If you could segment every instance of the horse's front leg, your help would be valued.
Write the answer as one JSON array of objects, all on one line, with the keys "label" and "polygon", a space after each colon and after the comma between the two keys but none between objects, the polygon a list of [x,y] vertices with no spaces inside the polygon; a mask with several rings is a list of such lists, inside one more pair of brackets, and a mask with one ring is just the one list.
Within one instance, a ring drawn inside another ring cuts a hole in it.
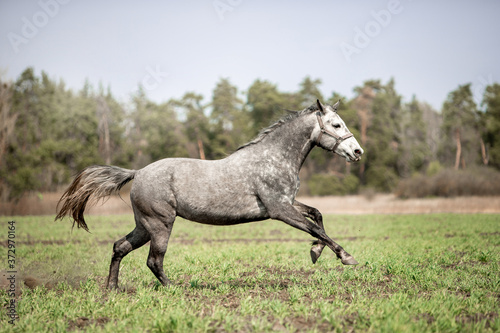
[{"label": "horse's front leg", "polygon": [[355,265],[359,263],[339,245],[330,238],[328,236],[323,228],[304,217],[293,205],[282,202],[271,202],[267,204],[264,202],[270,218],[282,221],[298,229],[308,233],[312,236],[322,241],[334,252],[344,265]]},{"label": "horse's front leg", "polygon": [[[322,215],[319,210],[313,207],[304,204],[295,200],[293,204],[294,208],[298,210],[303,216],[311,219],[319,226],[324,230],[323,220]],[[325,243],[318,239],[318,240],[314,241],[310,253],[313,264],[317,261],[326,245]]]}]

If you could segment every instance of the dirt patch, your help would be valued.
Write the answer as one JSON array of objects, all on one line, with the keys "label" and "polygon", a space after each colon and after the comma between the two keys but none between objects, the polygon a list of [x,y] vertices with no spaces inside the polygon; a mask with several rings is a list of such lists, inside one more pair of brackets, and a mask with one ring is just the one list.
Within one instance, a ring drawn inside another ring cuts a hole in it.
[{"label": "dirt patch", "polygon": [[480,233],[479,235],[484,237],[495,236],[500,236],[500,232],[498,230],[497,232],[485,233]]},{"label": "dirt patch", "polygon": [[[83,242],[82,240],[74,240],[76,239],[70,240],[53,239],[49,240],[32,240],[22,241],[16,240],[16,245],[20,245],[31,246],[42,244],[43,245],[57,245],[61,246],[69,244],[79,244]],[[105,245],[112,244],[116,241],[114,240],[96,240],[95,243],[97,245]],[[6,239],[5,241],[0,241],[0,247],[8,247],[8,243]]]},{"label": "dirt patch", "polygon": [[[304,332],[309,331],[330,332],[334,329],[333,325],[323,319],[323,318],[316,316],[300,317],[302,316],[288,317],[280,320],[272,315],[266,315],[262,314],[264,316],[253,316],[247,315],[244,319],[249,324],[236,328],[230,328],[230,332],[234,331],[243,332],[254,332],[255,328],[249,323],[263,321],[269,324],[271,331],[276,332]],[[217,320],[212,322],[208,325],[210,332],[215,332],[219,333],[228,332],[226,328],[226,322]]]},{"label": "dirt patch", "polygon": [[[34,261],[26,265],[20,265],[17,269],[17,274],[15,274],[15,287],[16,297],[21,295],[26,292],[37,289],[41,289],[45,292],[54,291],[57,293],[64,291],[64,287],[61,288],[61,284],[64,286],[69,286],[74,289],[80,289],[82,284],[91,279],[96,281],[98,285],[104,285],[107,277],[95,276],[91,276],[87,275],[78,262],[73,262],[69,270],[65,267],[59,264],[55,265],[40,261]],[[13,275],[5,271],[0,271],[0,290],[8,290],[12,288],[11,283],[13,279],[8,279]]]},{"label": "dirt patch", "polygon": [[490,312],[488,313],[463,314],[455,318],[455,321],[460,324],[464,325],[471,324],[475,324],[480,322],[485,321],[485,328],[490,328],[492,324],[496,317],[498,317],[498,314],[494,312]]},{"label": "dirt patch", "polygon": [[427,323],[429,325],[435,322],[435,320],[434,316],[428,313],[424,313],[417,315],[415,318],[416,321],[423,321]]},{"label": "dirt patch", "polygon": [[466,299],[471,297],[471,292],[466,290],[458,289],[456,290],[450,290],[448,291],[449,293],[454,295],[458,297],[460,297]]},{"label": "dirt patch", "polygon": [[340,319],[340,322],[342,329],[343,332],[354,332],[354,328],[359,320],[359,313],[355,312],[345,316]]},{"label": "dirt patch", "polygon": [[[300,238],[244,238],[210,239],[205,238],[197,239],[186,239],[172,238],[169,242],[175,243],[179,243],[185,245],[191,245],[196,242],[212,244],[213,243],[242,243],[246,244],[251,243],[280,243],[284,242],[305,243],[310,243],[312,239]],[[367,238],[363,236],[340,236],[335,238],[338,240],[345,240],[354,241]],[[389,239],[389,236],[383,239]]]},{"label": "dirt patch", "polygon": [[[304,243],[311,242],[311,239],[302,238],[246,238],[210,239],[206,238],[196,239],[191,239],[177,238],[173,237],[168,243],[175,243],[185,245],[193,245],[195,242],[212,244],[215,243],[242,243],[246,244],[251,243],[280,243],[285,242]],[[52,239],[50,240],[39,240],[17,241],[15,243],[19,245],[32,246],[41,244],[44,245],[57,245],[61,246],[69,244],[79,244],[85,241],[80,240],[70,240]],[[353,241],[365,238],[364,236],[359,237],[353,236],[340,236],[335,238],[339,240],[346,240]],[[95,240],[96,245],[104,246],[112,244],[117,240],[114,239],[107,240]],[[7,241],[0,241],[0,247],[8,247],[8,242]],[[149,245],[148,241],[145,245]]]},{"label": "dirt patch", "polygon": [[239,295],[235,293],[228,294],[230,295],[225,296],[223,303],[222,301],[222,306],[226,307],[224,308],[234,309],[239,308],[240,305],[241,295]]},{"label": "dirt patch", "polygon": [[273,236],[282,236],[283,234],[283,232],[277,229],[274,229],[270,231],[270,235]]},{"label": "dirt patch", "polygon": [[310,242],[310,239],[285,238],[249,238],[221,239],[210,239],[204,238],[199,240],[200,242],[212,244],[210,243],[229,243],[233,242],[240,243],[261,243],[282,242],[298,242],[296,243],[305,242]]},{"label": "dirt patch", "polygon": [[[38,287],[44,287],[48,290],[54,289],[54,282],[50,280],[37,277],[30,275],[16,274],[14,280],[8,280],[13,275],[6,272],[8,271],[0,271],[0,290],[6,290],[4,291],[15,290],[15,296],[18,297],[22,294],[22,290],[21,285],[28,289],[32,290]],[[15,281],[13,286],[11,281]]]},{"label": "dirt patch", "polygon": [[68,331],[80,330],[85,329],[90,325],[94,325],[98,327],[102,327],[103,326],[110,321],[110,319],[106,317],[91,318],[83,317],[79,317],[74,320],[69,320],[68,323]]},{"label": "dirt patch", "polygon": [[[285,327],[295,328],[295,331],[302,332],[310,331],[314,327],[317,331],[324,332],[332,331],[333,327],[331,324],[325,321],[319,317],[306,317],[308,318],[296,316],[291,318],[285,318],[284,321]],[[286,331],[290,331],[286,329],[282,331],[288,332]]]},{"label": "dirt patch", "polygon": [[[37,287],[44,285],[43,281],[31,276],[29,276],[24,278],[24,285],[27,287],[32,290],[36,288]],[[48,289],[53,287],[53,285],[47,282],[47,285]]]},{"label": "dirt patch", "polygon": [[311,269],[305,270],[307,269],[302,268],[298,270],[290,269],[285,269],[278,267],[273,266],[269,267],[261,266],[256,266],[255,269],[266,271],[267,273],[280,276],[297,276],[303,278],[308,278],[316,272],[316,270],[315,269]]},{"label": "dirt patch", "polygon": [[21,293],[20,286],[20,278],[16,275],[13,277],[11,273],[7,273],[6,269],[1,271],[0,272],[0,290],[2,290],[6,291],[10,293],[14,292],[16,297],[19,297]]}]

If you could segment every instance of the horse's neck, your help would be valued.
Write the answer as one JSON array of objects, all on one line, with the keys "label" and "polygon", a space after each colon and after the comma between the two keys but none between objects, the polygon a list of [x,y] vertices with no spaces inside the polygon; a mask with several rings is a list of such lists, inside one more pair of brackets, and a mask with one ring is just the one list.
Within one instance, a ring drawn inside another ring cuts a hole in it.
[{"label": "horse's neck", "polygon": [[[267,159],[268,163],[274,163],[284,166],[291,167],[294,172],[298,173],[308,155],[314,146],[314,144],[310,139],[312,128],[312,126],[306,126],[297,119],[296,122],[285,124],[271,133],[259,144],[263,145],[259,148],[266,151]],[[274,158],[269,158],[271,156]]]}]

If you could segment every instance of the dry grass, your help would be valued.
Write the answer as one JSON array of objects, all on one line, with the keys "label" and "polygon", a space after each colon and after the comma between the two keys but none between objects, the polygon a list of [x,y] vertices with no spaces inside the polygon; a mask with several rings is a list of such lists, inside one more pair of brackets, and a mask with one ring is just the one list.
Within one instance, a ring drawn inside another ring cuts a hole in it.
[{"label": "dry grass", "polygon": [[476,167],[465,170],[461,170],[445,169],[432,176],[418,175],[411,178],[400,181],[395,191],[396,195],[401,198],[447,197],[468,196],[496,196],[500,195],[500,173],[492,168],[482,167]]},{"label": "dry grass", "polygon": [[336,197],[337,196],[321,197],[308,197],[298,198],[301,202],[316,207],[324,214],[416,214],[439,213],[500,213],[500,196],[481,197],[477,196],[466,196],[450,198],[423,198],[401,199],[392,194],[378,194],[371,197],[367,197],[359,195]]},{"label": "dry grass", "polygon": [[[56,215],[56,207],[62,193],[43,193],[41,194],[32,194],[24,195],[21,199],[16,202],[0,203],[0,215],[18,215],[22,216],[31,215]],[[132,213],[128,192],[120,195],[124,200],[117,196],[113,196],[106,200],[104,206],[100,203],[96,206],[89,209],[87,213],[91,214],[106,215],[115,214]]]},{"label": "dry grass", "polygon": [[[408,214],[431,213],[500,213],[500,196],[489,196],[485,197],[475,196],[464,196],[449,198],[422,198],[400,199],[391,194],[376,194],[371,196],[358,195],[314,197],[299,197],[299,201],[317,208],[324,214]],[[44,193],[40,195],[33,194],[24,196],[16,203],[0,203],[0,214],[9,216],[18,215],[22,216],[29,215],[55,215],[57,203],[62,193]],[[132,213],[128,191],[123,189],[119,196],[112,196],[103,204],[99,204],[95,207],[90,208],[86,214],[95,215],[111,215]]]}]

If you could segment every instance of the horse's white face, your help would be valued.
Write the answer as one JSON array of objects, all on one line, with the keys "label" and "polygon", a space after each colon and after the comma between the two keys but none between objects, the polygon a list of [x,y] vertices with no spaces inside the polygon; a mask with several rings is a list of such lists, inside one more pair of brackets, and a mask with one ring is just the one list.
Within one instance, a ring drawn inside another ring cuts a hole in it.
[{"label": "horse's white face", "polygon": [[337,113],[338,101],[334,106],[328,105],[323,105],[318,100],[318,106],[321,113],[315,117],[321,116],[321,120],[317,119],[317,126],[313,132],[313,136],[318,145],[324,149],[332,151],[345,158],[349,162],[356,162],[360,160],[364,151],[360,146],[356,139],[350,132],[345,123]]}]

